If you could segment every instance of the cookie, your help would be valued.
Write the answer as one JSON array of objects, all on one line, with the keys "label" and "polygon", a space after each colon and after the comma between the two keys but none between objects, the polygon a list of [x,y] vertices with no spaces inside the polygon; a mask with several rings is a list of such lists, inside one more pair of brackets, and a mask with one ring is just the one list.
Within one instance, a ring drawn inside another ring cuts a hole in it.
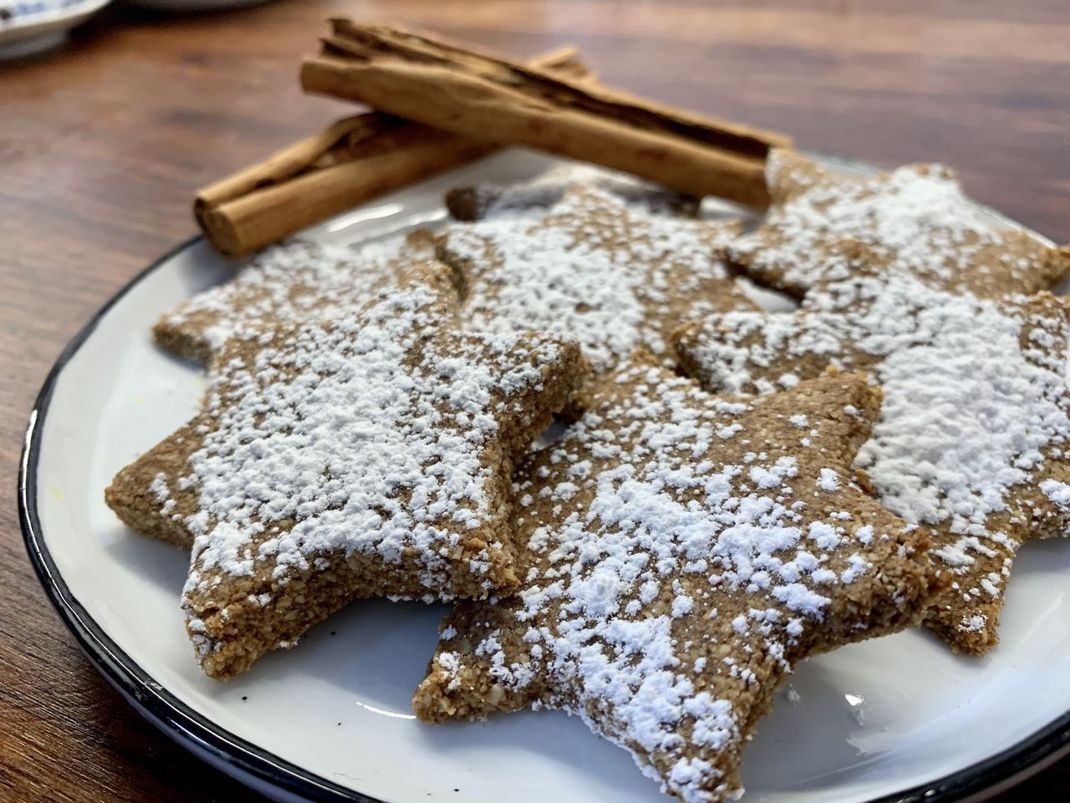
[{"label": "cookie", "polygon": [[189,632],[205,673],[221,679],[242,671],[267,650],[292,645],[308,628],[356,597],[445,600],[507,591],[516,585],[510,482],[512,465],[580,384],[584,367],[576,343],[542,334],[471,334],[458,331],[456,288],[447,268],[431,261],[411,268],[397,288],[382,291],[361,309],[280,324],[256,334],[228,340],[216,362],[199,416],[116,475],[105,498],[122,520],[142,533],[193,547],[183,602]]},{"label": "cookie", "polygon": [[793,151],[775,150],[768,160],[767,171],[772,201],[763,223],[730,246],[727,258],[753,280],[799,297],[819,283],[850,278],[860,272],[872,274],[902,273],[941,288],[970,292],[981,297],[994,298],[1013,293],[1030,293],[1049,288],[1070,269],[1070,248],[1050,248],[1021,230],[1000,227],[968,200],[951,171],[939,165],[910,165],[873,176],[845,175],[826,168]]},{"label": "cookie", "polygon": [[529,221],[500,218],[449,225],[439,234],[438,256],[457,270],[464,284],[464,325],[475,331],[510,332],[528,330],[552,332],[577,338],[596,375],[604,375],[636,348],[643,346],[670,365],[672,359],[668,336],[681,320],[722,310],[757,308],[729,277],[721,259],[726,244],[740,230],[738,221],[712,222],[657,217],[631,209],[608,193],[592,187],[573,186],[545,215]]},{"label": "cookie", "polygon": [[396,279],[405,266],[419,260],[433,257],[433,246],[426,231],[367,244],[359,249],[295,240],[266,249],[254,258],[230,281],[199,293],[159,320],[153,330],[156,341],[164,348],[182,357],[206,364],[220,351],[229,339],[251,329],[260,329],[278,322],[298,323],[306,319],[311,312],[333,314],[343,309],[356,310],[380,289]]},{"label": "cookie", "polygon": [[992,300],[930,288],[913,279],[895,276],[885,281],[865,277],[835,283],[809,293],[798,311],[790,314],[726,313],[686,327],[677,334],[676,346],[685,369],[712,392],[769,393],[819,374],[828,366],[870,370],[886,394],[881,416],[855,464],[867,474],[883,505],[909,521],[927,523],[934,529],[934,561],[952,575],[952,585],[938,597],[925,622],[956,651],[981,655],[997,644],[999,615],[1013,557],[1024,540],[1064,535],[1070,522],[1070,453],[1066,452],[1070,424],[1064,375],[1070,326],[1067,301],[1046,293]]},{"label": "cookie", "polygon": [[747,401],[714,397],[660,367],[653,357],[638,355],[596,386],[589,411],[553,445],[528,459],[517,471],[520,588],[514,596],[486,603],[462,603],[447,617],[428,675],[415,693],[414,708],[424,721],[471,718],[533,706],[562,709],[580,716],[593,730],[632,752],[642,771],[683,801],[719,801],[738,791],[740,754],[791,667],[807,656],[916,622],[931,592],[924,529],[912,529],[854,486],[850,464],[879,410],[880,393],[857,375],[829,376],[803,383],[789,391]]},{"label": "cookie", "polygon": [[577,185],[589,186],[603,191],[619,199],[629,207],[655,215],[694,217],[700,208],[698,199],[621,172],[586,164],[573,163],[558,166],[529,181],[509,184],[485,184],[452,189],[446,195],[446,206],[455,220],[464,221],[505,217],[516,218],[533,217],[558,203],[570,187]]}]

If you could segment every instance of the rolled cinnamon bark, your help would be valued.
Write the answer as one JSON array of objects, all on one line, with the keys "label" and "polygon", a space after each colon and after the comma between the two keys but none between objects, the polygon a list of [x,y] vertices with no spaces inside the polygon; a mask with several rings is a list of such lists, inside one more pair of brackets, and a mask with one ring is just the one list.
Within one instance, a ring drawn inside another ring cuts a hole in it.
[{"label": "rolled cinnamon bark", "polygon": [[[194,216],[210,242],[224,254],[235,256],[246,254],[367,200],[475,160],[495,151],[499,145],[431,128],[379,112],[370,112],[336,121],[323,132],[293,144],[264,161],[201,190],[194,201]],[[534,63],[578,78],[588,74],[573,48],[566,47],[542,55]]]},{"label": "rolled cinnamon bark", "polygon": [[558,75],[537,66],[526,66],[444,41],[393,28],[359,25],[347,19],[335,19],[319,55],[306,58],[302,68],[302,84],[307,91],[363,102],[374,108],[454,133],[501,144],[520,145],[629,172],[693,195],[716,195],[761,208],[769,201],[764,176],[765,157],[773,147],[790,147],[791,139],[784,135],[665,107],[602,87],[596,83]]}]

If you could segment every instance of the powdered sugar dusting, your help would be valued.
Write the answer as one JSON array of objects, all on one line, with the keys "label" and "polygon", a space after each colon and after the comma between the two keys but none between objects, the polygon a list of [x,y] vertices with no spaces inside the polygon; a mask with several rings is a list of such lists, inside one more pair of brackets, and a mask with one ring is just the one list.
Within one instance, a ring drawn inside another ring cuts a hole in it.
[{"label": "powdered sugar dusting", "polygon": [[[202,428],[203,444],[189,459],[190,472],[179,484],[198,493],[199,511],[185,523],[196,536],[187,592],[205,591],[216,574],[249,575],[257,565],[269,566],[273,579],[283,582],[290,568],[305,572],[320,556],[374,555],[386,566],[415,557],[426,570],[421,583],[436,597],[449,598],[455,571],[448,554],[464,534],[488,525],[488,498],[501,466],[488,458],[488,446],[502,434],[502,420],[514,426],[531,414],[510,400],[523,392],[542,389],[548,371],[559,370],[563,347],[553,338],[515,335],[462,335],[454,332],[448,280],[435,273],[438,285],[412,280],[404,289],[385,294],[360,312],[310,322],[261,337],[253,349],[238,343],[226,352],[208,389]],[[495,541],[471,556],[473,575],[508,558],[507,546]]]},{"label": "powdered sugar dusting", "polygon": [[1044,460],[1044,447],[1064,441],[1069,433],[1061,350],[1022,345],[1024,334],[1050,342],[1066,343],[1068,326],[1065,314],[1054,300],[1040,308],[1023,299],[1001,303],[933,289],[903,276],[887,280],[863,279],[833,284],[808,298],[801,312],[785,315],[729,313],[712,320],[682,346],[709,385],[735,392],[771,392],[776,387],[765,376],[802,364],[815,373],[828,364],[843,368],[871,366],[886,395],[881,417],[870,440],[860,450],[858,462],[876,483],[885,506],[911,521],[948,522],[953,532],[984,534],[987,515],[1002,510],[1009,489],[1024,482]]},{"label": "powdered sugar dusting", "polygon": [[1029,480],[1030,472],[1042,463],[1044,446],[1064,441],[1070,431],[1066,413],[1061,372],[1029,358],[1018,348],[1024,317],[999,311],[995,305],[956,300],[943,307],[926,309],[919,317],[919,326],[933,328],[931,336],[908,348],[892,351],[875,369],[885,393],[885,405],[870,441],[860,450],[858,463],[870,473],[885,505],[909,519],[933,522],[950,521],[951,532],[984,535],[987,515],[1003,509],[1009,489]]},{"label": "powdered sugar dusting", "polygon": [[301,323],[314,314],[334,315],[345,310],[354,311],[373,297],[375,292],[397,276],[401,264],[430,256],[430,249],[399,236],[366,244],[359,249],[295,240],[266,249],[244,266],[233,280],[198,294],[161,319],[157,329],[191,341],[196,350],[211,353],[219,351],[230,338],[248,336],[251,330],[281,323]]},{"label": "powdered sugar dusting", "polygon": [[[773,187],[789,182],[793,185],[787,197],[771,207],[761,228],[737,240],[729,250],[733,258],[759,274],[774,276],[791,287],[809,288],[822,281],[848,278],[859,270],[882,264],[888,272],[947,280],[985,248],[1000,242],[1003,235],[965,195],[949,170],[937,165],[908,165],[882,175],[823,178],[820,169],[806,163],[807,169],[794,167],[801,157],[774,151],[769,163],[769,180]],[[808,178],[807,167],[816,174]]]},{"label": "powdered sugar dusting", "polygon": [[[633,751],[639,764],[683,801],[704,801],[724,797],[736,784],[731,760],[749,735],[751,710],[739,700],[761,700],[790,668],[789,655],[811,627],[823,625],[832,599],[844,586],[872,576],[877,559],[859,549],[864,537],[885,544],[894,534],[845,512],[827,520],[803,501],[818,493],[819,469],[799,457],[820,447],[798,447],[785,413],[784,432],[793,434],[787,445],[748,429],[749,405],[714,399],[684,380],[642,362],[625,364],[595,396],[596,405],[517,474],[518,527],[528,534],[528,581],[509,606],[526,655],[505,654],[500,629],[484,636],[471,653],[491,657],[489,673],[506,690],[522,689],[535,677],[553,677],[550,704],[580,715],[596,730]],[[808,410],[816,441],[820,439],[830,410]],[[763,451],[752,451],[747,445],[760,436]],[[582,465],[580,484],[572,467]],[[727,437],[717,433],[734,424]]]},{"label": "powdered sugar dusting", "polygon": [[[992,301],[936,289],[908,277],[894,275],[883,280],[862,278],[825,285],[807,296],[800,311],[785,315],[730,313],[715,317],[681,335],[679,346],[685,360],[709,387],[747,393],[775,391],[773,378],[788,368],[812,377],[829,365],[844,368],[870,368],[885,394],[881,416],[855,461],[869,476],[885,506],[906,519],[938,526],[940,536],[932,551],[956,576],[949,593],[970,608],[1001,596],[1014,553],[1035,510],[1020,498],[1035,482],[1053,505],[1070,510],[1070,487],[1044,475],[1062,462],[1070,424],[1064,375],[1070,327],[1063,302],[1046,295]],[[996,617],[971,612],[961,632],[976,632],[977,619],[994,628]]]},{"label": "powdered sugar dusting", "polygon": [[163,472],[159,472],[154,478],[150,486],[150,490],[158,503],[166,503],[170,498],[170,491],[167,482],[167,477]]},{"label": "powdered sugar dusting", "polygon": [[172,514],[177,504],[176,500],[172,496],[167,480],[167,476],[161,471],[154,478],[149,488],[154,498],[159,505],[161,514],[166,516]]},{"label": "powdered sugar dusting", "polygon": [[730,281],[720,257],[739,224],[660,218],[628,209],[603,191],[579,187],[571,189],[549,213],[535,220],[519,222],[507,216],[446,227],[442,256],[467,274],[466,327],[476,331],[536,330],[576,336],[597,372],[608,370],[640,345],[667,359],[667,335],[683,315],[702,315],[733,307],[754,308]]},{"label": "powdered sugar dusting", "polygon": [[1065,483],[1050,479],[1040,482],[1040,489],[1050,500],[1061,506],[1065,507],[1070,506],[1070,484]]},{"label": "powdered sugar dusting", "polygon": [[818,483],[819,487],[828,492],[836,492],[839,488],[839,477],[835,470],[827,468],[821,469]]}]

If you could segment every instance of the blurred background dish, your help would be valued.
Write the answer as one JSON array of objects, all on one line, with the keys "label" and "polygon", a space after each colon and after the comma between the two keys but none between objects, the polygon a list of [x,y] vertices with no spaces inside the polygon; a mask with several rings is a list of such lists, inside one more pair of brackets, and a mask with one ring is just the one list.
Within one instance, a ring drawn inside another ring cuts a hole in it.
[{"label": "blurred background dish", "polygon": [[264,4],[272,0],[126,0],[128,5],[167,11],[189,11],[218,10],[251,6]]},{"label": "blurred background dish", "polygon": [[0,59],[24,57],[51,48],[63,42],[69,30],[83,22],[112,1],[110,0],[25,0],[12,2],[0,0]]}]

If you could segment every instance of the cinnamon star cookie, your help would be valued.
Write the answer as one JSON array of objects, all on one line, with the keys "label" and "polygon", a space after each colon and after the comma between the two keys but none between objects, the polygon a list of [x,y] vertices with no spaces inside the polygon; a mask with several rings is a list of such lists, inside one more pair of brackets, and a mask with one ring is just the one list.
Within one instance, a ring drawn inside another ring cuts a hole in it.
[{"label": "cinnamon star cookie", "polygon": [[605,192],[592,187],[574,186],[544,216],[531,220],[494,218],[473,223],[448,225],[439,236],[438,256],[459,271],[465,286],[464,311],[465,327],[474,331],[544,331],[577,337],[596,374],[605,374],[640,345],[668,363],[671,358],[668,336],[681,320],[726,309],[756,309],[728,275],[721,259],[726,244],[739,230],[739,221],[713,222],[657,217],[633,210]]},{"label": "cinnamon star cookie", "polygon": [[405,266],[434,256],[433,247],[427,232],[418,231],[409,235],[366,244],[357,249],[296,240],[268,248],[255,257],[230,281],[197,294],[173,311],[163,316],[152,331],[159,345],[180,356],[206,364],[222,349],[228,339],[253,329],[261,329],[279,322],[298,323],[320,314],[335,314],[342,310],[355,310],[396,279]]},{"label": "cinnamon star cookie", "polygon": [[775,150],[770,154],[767,171],[772,203],[762,224],[730,245],[727,258],[754,280],[799,297],[820,282],[850,278],[859,272],[874,274],[904,274],[945,289],[967,291],[981,297],[997,297],[1011,293],[1030,293],[1049,288],[1070,269],[1070,249],[1048,247],[1024,232],[999,225],[968,200],[951,171],[939,165],[910,165],[873,176],[845,175],[826,168],[793,151]]},{"label": "cinnamon star cookie", "polygon": [[128,525],[146,534],[193,547],[183,602],[189,633],[206,674],[222,679],[243,670],[268,649],[289,646],[311,626],[354,598],[376,596],[431,600],[484,596],[516,587],[510,482],[512,464],[565,403],[581,380],[582,360],[576,343],[542,334],[471,334],[458,331],[455,288],[448,270],[435,262],[414,266],[394,289],[384,290],[359,310],[288,323],[228,341],[216,361],[200,415],[118,474],[106,492],[106,501]]},{"label": "cinnamon star cookie", "polygon": [[564,164],[528,181],[504,185],[487,184],[456,188],[446,193],[446,205],[455,220],[470,221],[487,218],[510,217],[515,218],[532,217],[559,202],[571,186],[579,185],[590,186],[614,196],[630,207],[656,215],[695,216],[699,208],[698,199],[617,171],[586,164]]},{"label": "cinnamon star cookie", "polygon": [[935,563],[951,574],[952,585],[938,597],[925,622],[956,650],[980,655],[997,644],[999,615],[1013,557],[1024,540],[1064,535],[1070,522],[1070,424],[1065,377],[1070,318],[1066,301],[1046,293],[992,300],[935,289],[901,275],[882,281],[869,277],[834,283],[808,293],[799,311],[791,314],[727,313],[687,326],[677,334],[676,346],[686,370],[712,392],[768,393],[821,373],[828,366],[870,370],[886,394],[883,409],[872,435],[859,452],[856,465],[867,474],[883,505],[907,520],[932,525]]},{"label": "cinnamon star cookie", "polygon": [[719,801],[739,791],[739,756],[781,682],[801,658],[899,628],[916,621],[930,594],[924,534],[882,508],[853,484],[850,463],[879,409],[880,394],[857,375],[830,376],[800,384],[788,392],[746,401],[714,397],[658,366],[654,358],[638,354],[593,388],[591,408],[556,444],[530,457],[517,471],[520,588],[515,595],[485,603],[461,603],[446,620],[429,672],[413,698],[418,716],[429,721],[475,717],[532,706],[565,709],[632,754],[643,771],[683,801]]}]

